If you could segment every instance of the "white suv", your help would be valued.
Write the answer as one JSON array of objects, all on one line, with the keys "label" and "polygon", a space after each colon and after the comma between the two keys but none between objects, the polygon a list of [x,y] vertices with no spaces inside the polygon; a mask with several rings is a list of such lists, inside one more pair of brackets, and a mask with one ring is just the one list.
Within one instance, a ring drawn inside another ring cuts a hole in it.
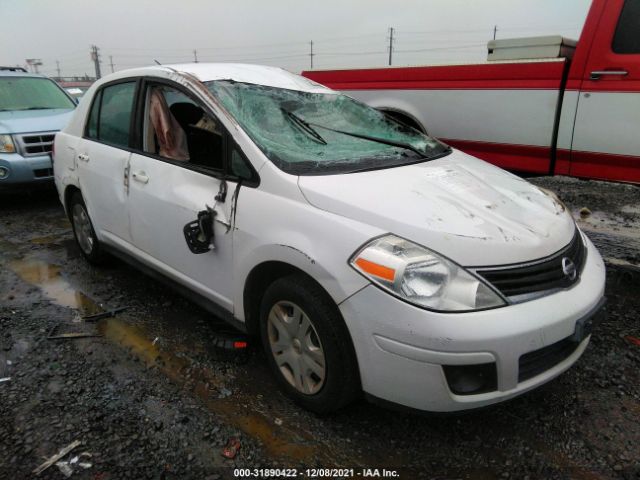
[{"label": "white suv", "polygon": [[602,313],[605,271],[600,254],[580,231],[557,196],[489,164],[455,150],[363,104],[302,77],[275,68],[247,65],[201,63],[143,68],[112,74],[93,84],[68,126],[56,136],[54,171],[60,198],[71,220],[78,245],[89,262],[98,262],[108,250],[167,280],[200,303],[246,332],[260,335],[271,367],[284,391],[309,410],[326,413],[343,406],[363,392],[371,399],[430,412],[476,408],[513,397],[557,376],[578,360],[589,342],[591,322]]}]

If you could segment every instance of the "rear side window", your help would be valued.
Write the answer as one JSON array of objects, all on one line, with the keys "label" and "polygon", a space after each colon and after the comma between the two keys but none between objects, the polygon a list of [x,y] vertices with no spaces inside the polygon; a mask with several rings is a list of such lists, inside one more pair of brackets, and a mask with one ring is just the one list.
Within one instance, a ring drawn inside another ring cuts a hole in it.
[{"label": "rear side window", "polygon": [[104,87],[95,98],[87,125],[87,137],[117,146],[124,147],[129,147],[129,137],[136,85],[133,81]]},{"label": "rear side window", "polygon": [[631,54],[640,53],[640,0],[626,0],[623,6],[615,33],[612,45],[613,52],[620,54]]}]

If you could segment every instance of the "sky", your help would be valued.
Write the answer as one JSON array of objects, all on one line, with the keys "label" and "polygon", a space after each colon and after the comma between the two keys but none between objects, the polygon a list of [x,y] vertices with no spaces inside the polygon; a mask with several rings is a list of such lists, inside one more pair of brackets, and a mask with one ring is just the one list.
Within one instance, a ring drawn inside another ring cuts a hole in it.
[{"label": "sky", "polygon": [[394,29],[392,61],[393,66],[472,62],[486,60],[486,45],[497,25],[497,39],[555,34],[578,39],[591,2],[585,0],[226,0],[0,0],[3,24],[0,30],[0,65],[24,65],[27,58],[41,59],[40,73],[57,76],[57,60],[62,76],[95,74],[89,51],[93,44],[99,47],[102,75],[122,69],[151,64],[156,60],[163,64],[194,61],[194,49],[199,61],[241,62],[280,66],[296,73],[310,68],[310,42],[313,41],[314,69],[361,67],[365,66],[380,67],[388,64],[390,27]]}]

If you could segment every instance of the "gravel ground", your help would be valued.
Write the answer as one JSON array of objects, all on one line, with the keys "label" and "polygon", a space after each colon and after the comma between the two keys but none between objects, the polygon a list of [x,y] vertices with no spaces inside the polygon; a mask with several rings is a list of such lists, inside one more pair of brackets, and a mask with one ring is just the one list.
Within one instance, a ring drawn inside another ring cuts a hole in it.
[{"label": "gravel ground", "polygon": [[563,201],[570,209],[579,226],[587,233],[609,263],[640,265],[640,186],[600,181],[591,181],[559,176],[530,178],[533,183],[556,192]]},{"label": "gravel ground", "polygon": [[[334,415],[319,418],[291,404],[276,389],[260,350],[251,343],[246,353],[234,355],[211,348],[217,337],[229,330],[210,315],[158,283],[118,261],[97,269],[86,264],[79,254],[55,194],[2,195],[0,205],[0,378],[11,377],[0,385],[0,478],[33,478],[31,472],[46,459],[75,440],[83,442],[65,460],[86,451],[79,461],[93,464],[87,470],[74,464],[73,479],[233,478],[233,467],[268,468],[336,467],[397,469],[403,478],[577,478],[581,479],[614,478],[640,479],[640,347],[627,337],[640,338],[637,310],[640,305],[640,274],[637,242],[640,198],[638,187],[560,178],[535,178],[534,183],[557,191],[607,258],[609,318],[599,326],[586,353],[574,368],[544,387],[501,405],[457,416],[423,416],[386,410],[362,401]],[[80,316],[122,306],[129,308],[118,316],[95,323],[79,321]],[[230,438],[238,438],[242,447],[234,459],[222,457],[222,449]],[[82,332],[102,336],[69,340],[46,339],[52,333]],[[38,478],[65,478],[55,464]],[[579,215],[584,206],[592,213]]]}]

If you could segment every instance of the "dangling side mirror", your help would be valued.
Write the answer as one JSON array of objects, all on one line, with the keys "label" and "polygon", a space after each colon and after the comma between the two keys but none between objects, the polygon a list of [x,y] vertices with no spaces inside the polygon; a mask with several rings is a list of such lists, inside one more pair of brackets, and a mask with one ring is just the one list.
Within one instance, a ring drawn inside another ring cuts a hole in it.
[{"label": "dangling side mirror", "polygon": [[186,242],[191,252],[197,254],[207,253],[215,248],[214,241],[214,223],[216,214],[215,210],[210,208],[199,212],[196,220],[190,222],[185,225],[183,230]]}]

